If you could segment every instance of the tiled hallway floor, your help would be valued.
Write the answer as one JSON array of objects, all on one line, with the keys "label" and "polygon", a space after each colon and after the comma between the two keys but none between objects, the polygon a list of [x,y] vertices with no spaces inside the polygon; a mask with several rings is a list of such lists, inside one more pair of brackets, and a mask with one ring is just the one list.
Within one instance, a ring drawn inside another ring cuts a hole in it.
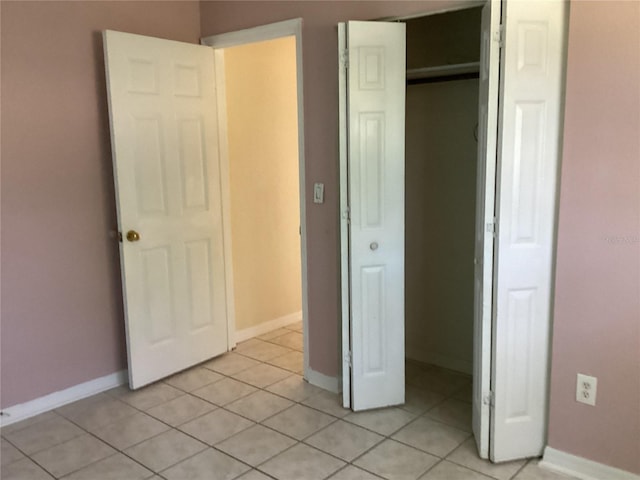
[{"label": "tiled hallway floor", "polygon": [[2,429],[1,480],[35,480],[57,478],[80,480],[124,480],[147,479],[187,480],[275,479],[290,480],[363,480],[384,478],[390,480],[523,480],[567,478],[540,469],[534,460],[495,465],[477,458],[471,432],[470,378],[429,366],[407,363],[407,402],[403,407],[357,413],[341,408],[338,396],[305,383],[302,378],[302,326],[294,325],[240,344],[237,350],[136,392],[120,387]]}]

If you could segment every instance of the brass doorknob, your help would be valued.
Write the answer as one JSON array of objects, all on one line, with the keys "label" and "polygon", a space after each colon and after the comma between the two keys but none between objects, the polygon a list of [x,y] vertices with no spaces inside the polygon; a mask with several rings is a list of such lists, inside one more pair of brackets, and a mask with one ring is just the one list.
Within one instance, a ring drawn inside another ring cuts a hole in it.
[{"label": "brass doorknob", "polygon": [[133,230],[131,230],[127,232],[126,237],[129,242],[135,242],[140,240],[140,236],[139,233]]}]

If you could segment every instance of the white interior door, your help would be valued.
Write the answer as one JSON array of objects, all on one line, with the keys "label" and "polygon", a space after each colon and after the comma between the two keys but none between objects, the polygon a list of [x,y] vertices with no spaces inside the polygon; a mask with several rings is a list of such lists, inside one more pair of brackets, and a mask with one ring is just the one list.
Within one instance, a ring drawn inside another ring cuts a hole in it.
[{"label": "white interior door", "polygon": [[[119,228],[124,237],[120,245],[130,383],[131,388],[137,388],[227,351],[227,333],[216,111],[214,57],[212,48],[111,31],[105,31],[104,37]],[[139,233],[139,239],[126,233],[130,231]]]},{"label": "white interior door", "polygon": [[353,410],[371,409],[404,403],[404,163],[405,88],[406,54],[405,27],[404,23],[362,22],[347,22],[346,29],[347,146],[348,196],[350,213],[349,234],[349,261],[351,308],[350,330],[351,346],[351,406]]},{"label": "white interior door", "polygon": [[493,264],[495,213],[495,183],[497,146],[498,118],[500,27],[500,1],[489,0],[482,10],[480,71],[479,80],[479,126],[476,214],[474,297],[474,349],[472,426],[479,454],[483,458],[488,458],[489,450],[491,387],[491,334],[493,291]]},{"label": "white interior door", "polygon": [[553,258],[559,126],[561,103],[565,1],[556,0],[529,2],[505,2],[503,7],[504,39],[501,67],[501,138],[499,145],[497,264],[495,291],[494,357],[493,361],[494,401],[490,455],[492,460],[499,461],[541,455],[546,439],[552,272]]}]

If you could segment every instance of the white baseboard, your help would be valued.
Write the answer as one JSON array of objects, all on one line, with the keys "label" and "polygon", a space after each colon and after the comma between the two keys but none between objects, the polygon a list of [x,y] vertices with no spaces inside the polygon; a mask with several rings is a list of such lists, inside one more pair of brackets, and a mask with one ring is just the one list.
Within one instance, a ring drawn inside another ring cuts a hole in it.
[{"label": "white baseboard", "polygon": [[543,459],[539,462],[539,466],[554,471],[565,474],[584,480],[640,480],[640,475],[636,474],[590,460],[548,447],[546,447],[544,451]]},{"label": "white baseboard", "polygon": [[304,377],[311,384],[334,393],[340,393],[340,383],[338,377],[328,376],[319,372],[315,371],[309,367],[307,367]]},{"label": "white baseboard", "polygon": [[302,320],[302,312],[298,311],[269,321],[264,322],[258,325],[241,330],[237,330],[235,333],[235,339],[236,343],[242,342],[249,339],[268,333],[272,331]]},{"label": "white baseboard", "polygon": [[434,352],[426,351],[423,347],[407,344],[405,354],[407,358],[423,363],[434,365],[451,370],[472,375],[473,370],[473,366],[472,362],[467,361]]},{"label": "white baseboard", "polygon": [[65,405],[119,386],[127,383],[128,379],[127,369],[117,372],[64,389],[35,399],[30,401],[3,409],[1,419],[1,426],[6,426]]}]

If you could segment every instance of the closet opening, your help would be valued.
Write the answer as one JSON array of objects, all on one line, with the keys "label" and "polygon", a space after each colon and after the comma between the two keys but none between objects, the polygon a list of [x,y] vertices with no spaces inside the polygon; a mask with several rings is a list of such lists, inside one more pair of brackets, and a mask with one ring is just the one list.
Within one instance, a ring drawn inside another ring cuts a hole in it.
[{"label": "closet opening", "polygon": [[474,328],[474,259],[476,216],[476,193],[478,154],[479,72],[481,29],[481,6],[405,20],[407,48],[405,191],[405,318],[406,404],[426,409],[429,415],[454,417],[461,430],[471,431]]}]

